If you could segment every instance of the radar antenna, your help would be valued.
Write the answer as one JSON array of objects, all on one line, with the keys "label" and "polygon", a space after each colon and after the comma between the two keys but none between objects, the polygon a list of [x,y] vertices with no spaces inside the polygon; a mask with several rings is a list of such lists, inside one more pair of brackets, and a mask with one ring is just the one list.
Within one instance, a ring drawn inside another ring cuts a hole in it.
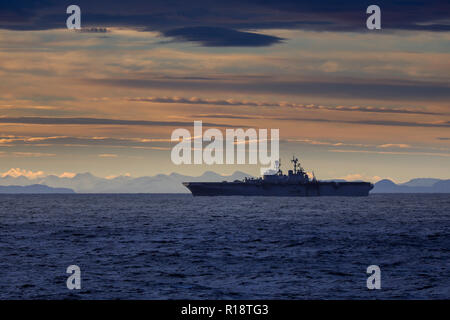
[{"label": "radar antenna", "polygon": [[281,164],[281,160],[277,160],[276,162],[275,160],[275,170],[276,170],[278,175],[282,175]]}]

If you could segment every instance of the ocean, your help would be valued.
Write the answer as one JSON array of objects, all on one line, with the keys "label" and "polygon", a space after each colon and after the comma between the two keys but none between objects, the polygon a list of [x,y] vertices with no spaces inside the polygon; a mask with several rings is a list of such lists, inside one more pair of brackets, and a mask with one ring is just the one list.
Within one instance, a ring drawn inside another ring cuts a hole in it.
[{"label": "ocean", "polygon": [[[446,194],[379,194],[356,198],[338,197],[287,198],[255,197],[193,197],[188,195],[111,194],[70,194],[66,195],[0,195],[0,299],[450,299],[450,196]],[[78,265],[81,271],[81,290],[69,290],[66,286],[68,265]],[[381,289],[369,290],[366,285],[369,265],[378,265],[381,271]]]}]

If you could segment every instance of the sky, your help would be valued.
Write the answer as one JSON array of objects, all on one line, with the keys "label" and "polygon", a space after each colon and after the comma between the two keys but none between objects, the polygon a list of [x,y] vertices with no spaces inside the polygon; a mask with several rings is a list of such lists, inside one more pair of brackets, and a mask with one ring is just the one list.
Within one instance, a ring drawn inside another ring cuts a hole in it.
[{"label": "sky", "polygon": [[[143,176],[175,172],[188,175],[199,175],[208,170],[228,175],[238,170],[259,176],[259,165],[174,165],[171,160],[171,133],[179,127],[193,131],[193,121],[202,120],[204,128],[234,128],[279,129],[281,162],[284,168],[290,167],[288,160],[295,154],[308,172],[314,171],[319,179],[341,178],[375,181],[386,177],[400,183],[416,177],[450,178],[450,4],[446,1],[380,1],[376,3],[381,9],[381,30],[368,30],[366,8],[373,3],[362,1],[147,1],[6,1],[0,0],[0,175],[15,167],[15,173],[31,176],[38,174],[70,175],[87,171],[102,177],[124,175]],[[66,7],[76,3],[81,9],[81,30],[68,30]]]}]

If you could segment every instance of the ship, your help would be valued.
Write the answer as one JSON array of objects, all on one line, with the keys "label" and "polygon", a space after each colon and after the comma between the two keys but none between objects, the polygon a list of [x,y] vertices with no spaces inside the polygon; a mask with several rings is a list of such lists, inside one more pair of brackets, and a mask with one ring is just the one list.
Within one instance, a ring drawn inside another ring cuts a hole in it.
[{"label": "ship", "polygon": [[331,196],[368,196],[370,190],[374,187],[372,183],[368,182],[362,182],[318,181],[313,173],[312,179],[305,171],[297,158],[293,157],[291,161],[293,164],[293,170],[289,170],[287,176],[282,172],[280,162],[276,160],[276,165],[275,170],[265,173],[263,177],[255,178],[245,178],[242,180],[236,180],[232,182],[183,182],[183,185],[189,189],[193,196],[272,196],[277,197],[286,196],[290,197]]}]

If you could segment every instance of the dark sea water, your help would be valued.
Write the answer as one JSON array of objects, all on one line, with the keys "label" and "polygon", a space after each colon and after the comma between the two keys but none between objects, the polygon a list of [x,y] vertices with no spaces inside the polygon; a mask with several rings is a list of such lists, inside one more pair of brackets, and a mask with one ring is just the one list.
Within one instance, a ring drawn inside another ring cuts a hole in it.
[{"label": "dark sea water", "polygon": [[[193,198],[189,195],[0,195],[0,299],[278,299],[385,299],[450,299],[450,195],[435,195],[399,194],[395,195],[374,195],[360,198],[332,197],[306,198],[218,197]],[[66,286],[66,267],[76,264],[81,268],[81,290],[68,290]],[[366,285],[368,265],[378,265],[381,269],[381,290],[368,290]]]}]

